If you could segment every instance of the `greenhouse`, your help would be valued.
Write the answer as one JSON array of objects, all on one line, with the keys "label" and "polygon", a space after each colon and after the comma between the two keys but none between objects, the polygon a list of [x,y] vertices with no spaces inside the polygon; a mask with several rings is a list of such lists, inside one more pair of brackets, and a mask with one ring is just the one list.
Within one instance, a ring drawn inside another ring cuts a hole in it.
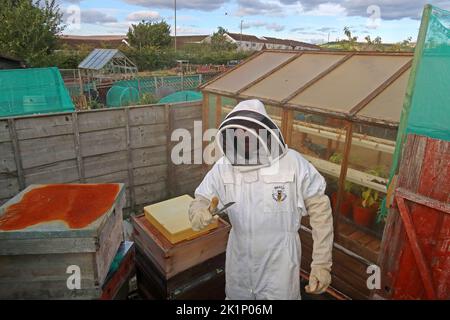
[{"label": "greenhouse", "polygon": [[[339,52],[301,52],[266,50],[253,56],[237,67],[202,86],[204,108],[203,113],[204,129],[218,126],[224,117],[239,100],[258,99],[264,103],[269,114],[278,123],[289,147],[298,151],[320,171],[327,180],[327,191],[332,203],[335,219],[335,239],[338,244],[368,261],[377,262],[385,219],[380,209],[387,192],[388,177],[392,163],[399,121],[413,58],[411,53]],[[302,224],[307,228],[309,223],[305,218]]]},{"label": "greenhouse", "polygon": [[82,70],[87,74],[93,77],[100,77],[106,75],[119,75],[130,74],[134,75],[138,72],[136,65],[121,52],[116,49],[95,49],[79,64],[78,68]]},{"label": "greenhouse", "polygon": [[58,68],[34,68],[32,69],[18,69],[4,70],[0,71],[0,117],[5,117],[21,115],[56,112],[74,111],[74,106],[67,90],[65,86]]}]

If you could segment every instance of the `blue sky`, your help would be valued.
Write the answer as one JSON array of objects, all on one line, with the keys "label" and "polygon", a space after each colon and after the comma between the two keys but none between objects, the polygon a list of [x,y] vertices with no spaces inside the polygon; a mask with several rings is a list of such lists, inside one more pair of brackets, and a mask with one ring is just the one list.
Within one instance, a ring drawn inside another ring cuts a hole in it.
[{"label": "blue sky", "polygon": [[[330,0],[177,0],[177,35],[209,34],[215,31],[219,25],[231,32],[240,32],[241,20],[244,33],[260,36],[269,36],[318,43],[344,38],[343,29],[347,25],[361,41],[367,34],[374,38],[379,35],[385,42],[398,42],[411,36],[414,42],[417,36],[423,5],[428,2],[450,11],[450,0]],[[174,28],[174,0],[59,0],[60,6],[64,13],[68,25],[64,34],[91,35],[125,34],[130,24],[143,20],[165,20]],[[72,25],[71,21],[80,22]]]}]

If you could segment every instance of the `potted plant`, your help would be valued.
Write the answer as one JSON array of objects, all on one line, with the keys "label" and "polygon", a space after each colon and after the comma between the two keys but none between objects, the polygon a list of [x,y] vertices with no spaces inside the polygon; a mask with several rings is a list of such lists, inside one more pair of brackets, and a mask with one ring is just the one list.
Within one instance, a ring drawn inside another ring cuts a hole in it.
[{"label": "potted plant", "polygon": [[[353,186],[351,182],[345,180],[344,190],[344,194],[340,205],[338,209],[339,213],[347,217],[350,217],[352,213],[352,207],[357,198],[351,191]],[[342,153],[334,153],[329,159],[330,162],[337,164],[341,164],[343,157]],[[334,209],[337,202],[337,191],[331,194],[331,200],[332,208]]]},{"label": "potted plant", "polygon": [[[361,198],[354,203],[353,210],[353,220],[358,224],[367,227],[372,226],[376,218],[379,213],[380,204],[382,199],[381,198],[378,191],[368,188],[363,188],[361,194]],[[366,173],[378,177],[387,177],[386,168],[381,166],[377,166],[373,168],[366,171]]]},{"label": "potted plant", "polygon": [[374,190],[369,188],[365,188],[361,195],[361,198],[356,201],[353,205],[353,218],[354,222],[362,226],[366,227],[370,227],[373,223],[377,214],[378,209],[379,205],[379,196],[378,192]]}]

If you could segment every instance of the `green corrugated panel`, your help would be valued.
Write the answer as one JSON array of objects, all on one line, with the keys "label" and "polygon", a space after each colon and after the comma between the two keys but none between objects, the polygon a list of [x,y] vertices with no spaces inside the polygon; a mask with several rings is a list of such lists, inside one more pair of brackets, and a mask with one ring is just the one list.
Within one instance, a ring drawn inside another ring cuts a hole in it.
[{"label": "green corrugated panel", "polygon": [[0,117],[18,116],[23,115],[70,111],[74,111],[75,109],[64,83],[58,68],[35,68],[33,69],[17,69],[0,71]]}]

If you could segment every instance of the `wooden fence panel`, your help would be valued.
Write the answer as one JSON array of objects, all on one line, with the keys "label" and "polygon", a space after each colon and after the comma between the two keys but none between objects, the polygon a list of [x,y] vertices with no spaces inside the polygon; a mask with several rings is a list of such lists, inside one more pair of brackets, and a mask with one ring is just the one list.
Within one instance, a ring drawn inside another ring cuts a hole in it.
[{"label": "wooden fence panel", "polygon": [[[204,170],[202,165],[185,164],[177,166],[173,165],[170,158],[172,145],[169,140],[171,132],[174,128],[186,128],[192,132],[194,120],[201,121],[201,101],[171,105],[153,105],[124,108],[83,111],[75,113],[52,114],[0,119],[0,205],[16,194],[23,188],[31,184],[60,183],[103,183],[120,182],[126,185],[126,205],[127,211],[135,209],[139,210],[145,205],[166,199],[170,196],[185,193],[192,193],[203,177]],[[169,126],[169,113],[174,122]],[[169,172],[175,179],[169,179]]]},{"label": "wooden fence panel", "polygon": [[24,169],[30,168],[66,160],[74,159],[76,156],[73,135],[59,135],[57,136],[51,136],[43,138],[19,140],[19,144],[22,163]]}]

